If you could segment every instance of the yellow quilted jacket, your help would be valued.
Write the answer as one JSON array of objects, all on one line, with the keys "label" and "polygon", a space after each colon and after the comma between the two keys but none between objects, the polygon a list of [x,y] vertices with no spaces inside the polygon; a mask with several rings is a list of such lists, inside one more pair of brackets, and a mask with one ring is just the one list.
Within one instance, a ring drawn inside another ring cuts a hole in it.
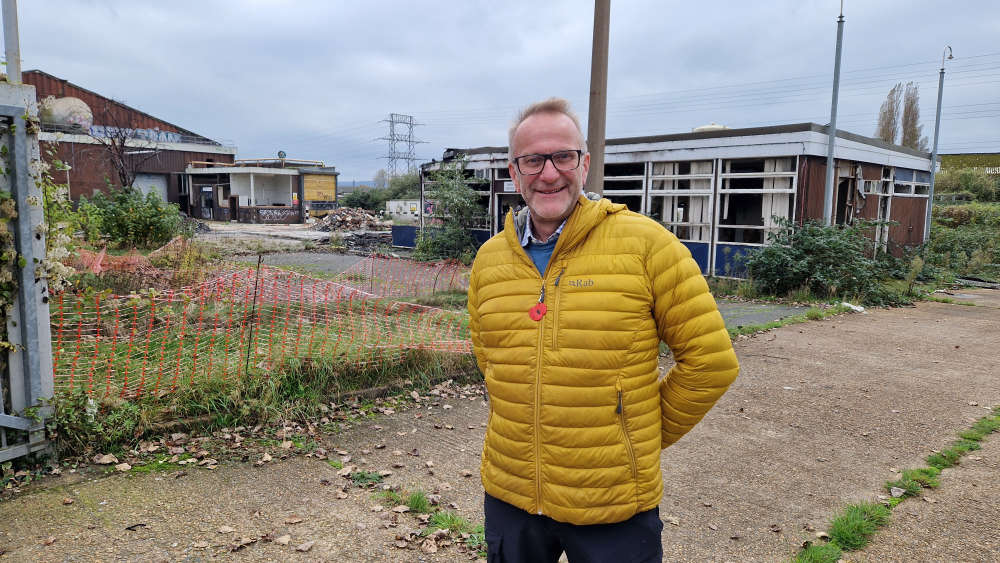
[{"label": "yellow quilted jacket", "polygon": [[[540,275],[518,241],[512,213],[507,215],[505,229],[482,246],[473,265],[469,293],[470,327],[474,350],[488,387],[490,412],[480,471],[486,493],[524,510],[574,524],[614,523],[658,506],[662,495],[660,452],[696,425],[737,376],[738,366],[727,331],[703,277],[685,246],[655,221],[603,199],[595,203],[582,196],[558,241],[544,276]],[[658,350],[661,339],[671,347],[677,365],[659,382]],[[548,309],[539,322],[532,319],[528,311],[541,300]]]}]

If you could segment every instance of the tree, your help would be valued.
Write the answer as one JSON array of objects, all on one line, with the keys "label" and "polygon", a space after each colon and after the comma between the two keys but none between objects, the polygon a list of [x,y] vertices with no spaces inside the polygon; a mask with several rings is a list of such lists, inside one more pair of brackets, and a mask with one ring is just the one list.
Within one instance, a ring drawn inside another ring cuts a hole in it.
[{"label": "tree", "polygon": [[901,145],[907,147],[926,152],[928,148],[927,136],[922,136],[922,125],[919,124],[920,117],[919,102],[919,86],[911,82],[907,82],[903,96],[903,102],[901,128]]},{"label": "tree", "polygon": [[419,174],[413,172],[401,175],[392,178],[389,182],[389,186],[387,192],[387,197],[386,201],[397,199],[415,199],[419,197],[420,183],[420,179]]},{"label": "tree", "polygon": [[150,138],[150,131],[141,127],[133,111],[114,101],[107,101],[94,115],[95,126],[90,129],[90,135],[103,149],[101,158],[106,158],[116,175],[120,186],[127,189],[132,187],[138,172],[143,168],[144,164],[159,157],[160,150],[156,141]]},{"label": "tree", "polygon": [[876,137],[890,144],[896,144],[896,140],[899,132],[899,124],[900,106],[902,94],[902,83],[897,83],[889,92],[880,109],[876,133]]}]

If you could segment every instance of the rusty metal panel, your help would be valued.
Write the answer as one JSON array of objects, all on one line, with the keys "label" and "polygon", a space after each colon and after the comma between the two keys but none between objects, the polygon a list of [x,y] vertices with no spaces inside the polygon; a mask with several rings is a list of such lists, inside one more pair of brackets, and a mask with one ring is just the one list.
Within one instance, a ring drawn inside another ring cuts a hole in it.
[{"label": "rusty metal panel", "polygon": [[861,163],[862,171],[862,178],[865,180],[880,180],[882,172],[882,166],[877,164],[869,164]]},{"label": "rusty metal panel", "polygon": [[805,220],[823,220],[823,203],[826,169],[825,160],[817,157],[801,156],[799,161],[800,167],[797,194],[799,205],[798,219],[800,223]]},{"label": "rusty metal panel", "polygon": [[923,236],[927,199],[916,197],[893,197],[891,202],[890,219],[899,224],[890,226],[889,231],[889,242],[895,253],[903,247],[917,246],[923,242]]},{"label": "rusty metal panel", "polygon": [[[54,182],[69,184],[71,198],[77,200],[82,196],[90,197],[97,192],[107,192],[108,180],[117,185],[117,174],[111,164],[106,150],[103,146],[95,144],[58,142],[45,144],[42,150],[45,160],[51,164],[55,158],[70,166],[69,172],[50,168]],[[181,174],[191,161],[205,161],[210,158],[216,162],[232,163],[234,155],[195,152],[164,150],[151,159],[143,163],[138,172],[156,174]],[[175,203],[179,186],[176,182],[174,186],[168,190],[168,196]]]},{"label": "rusty metal panel", "polygon": [[93,113],[95,125],[112,125],[125,126],[143,129],[153,129],[157,128],[163,131],[188,134],[189,132],[145,113],[129,107],[119,102],[74,85],[68,82],[44,73],[31,71],[23,73],[23,82],[35,87],[38,101],[48,96],[61,97],[73,97],[78,98],[88,105]]}]

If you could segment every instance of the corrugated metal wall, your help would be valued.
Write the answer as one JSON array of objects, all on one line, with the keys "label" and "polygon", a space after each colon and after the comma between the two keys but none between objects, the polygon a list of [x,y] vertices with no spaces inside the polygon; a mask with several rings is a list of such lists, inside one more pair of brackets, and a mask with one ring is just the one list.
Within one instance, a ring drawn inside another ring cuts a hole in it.
[{"label": "corrugated metal wall", "polygon": [[[75,200],[82,196],[90,196],[99,191],[107,191],[107,179],[117,186],[118,182],[117,174],[110,163],[106,149],[102,145],[60,142],[55,144],[55,153],[51,156],[46,156],[46,160],[51,163],[53,158],[59,159],[71,167],[69,171],[50,170],[56,183],[69,183],[71,197]],[[152,158],[143,162],[138,172],[152,174],[168,174],[168,200],[178,203],[179,177],[189,162],[211,160],[215,162],[232,163],[234,159],[233,155],[211,153],[162,150]],[[43,147],[43,153],[47,153],[46,146],[52,147],[52,143],[45,143]]]}]

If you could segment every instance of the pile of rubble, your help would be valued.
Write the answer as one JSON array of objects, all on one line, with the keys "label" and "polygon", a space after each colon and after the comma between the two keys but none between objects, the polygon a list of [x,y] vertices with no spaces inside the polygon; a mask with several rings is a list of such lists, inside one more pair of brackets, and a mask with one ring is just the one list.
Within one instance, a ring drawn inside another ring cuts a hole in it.
[{"label": "pile of rubble", "polygon": [[326,232],[335,231],[354,231],[385,230],[388,226],[376,216],[361,208],[339,208],[330,211],[327,215],[317,220],[312,229]]},{"label": "pile of rubble", "polygon": [[392,246],[392,236],[390,232],[349,232],[344,234],[340,237],[340,241],[348,252],[366,255]]}]

